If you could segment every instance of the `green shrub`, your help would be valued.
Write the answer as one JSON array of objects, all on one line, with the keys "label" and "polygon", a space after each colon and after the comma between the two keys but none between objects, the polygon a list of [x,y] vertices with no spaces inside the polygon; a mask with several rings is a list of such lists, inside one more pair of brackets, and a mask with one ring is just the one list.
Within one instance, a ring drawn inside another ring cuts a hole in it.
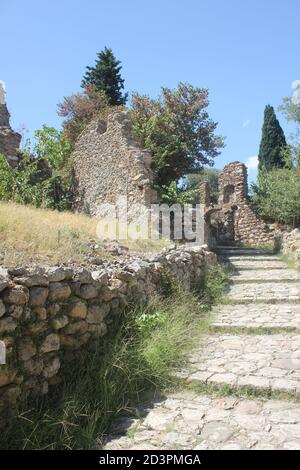
[{"label": "green shrub", "polygon": [[258,186],[253,186],[254,192],[253,201],[260,215],[279,222],[296,225],[300,222],[300,170],[284,168],[286,169],[275,169],[268,172],[264,170],[261,171],[259,177]]},{"label": "green shrub", "polygon": [[25,155],[19,165],[15,168],[11,168],[4,156],[0,154],[0,200],[11,201],[22,204],[31,204],[38,207],[61,210],[68,210],[71,206],[73,197],[71,191],[69,178],[62,175],[57,171],[51,172],[45,180],[40,177],[41,172],[39,168],[39,159],[34,160]]},{"label": "green shrub", "polygon": [[12,169],[4,156],[0,154],[0,200],[9,201],[13,201],[22,204],[30,204],[39,207],[62,210],[70,209],[72,203],[71,182],[71,164],[70,160],[71,150],[70,144],[66,141],[58,130],[44,125],[42,129],[35,132],[35,140],[33,145],[28,139],[25,149],[21,153],[22,158],[18,166]]},{"label": "green shrub", "polygon": [[13,174],[7,161],[5,157],[1,154],[0,155],[0,199],[6,201],[10,200],[12,198],[13,178]]}]

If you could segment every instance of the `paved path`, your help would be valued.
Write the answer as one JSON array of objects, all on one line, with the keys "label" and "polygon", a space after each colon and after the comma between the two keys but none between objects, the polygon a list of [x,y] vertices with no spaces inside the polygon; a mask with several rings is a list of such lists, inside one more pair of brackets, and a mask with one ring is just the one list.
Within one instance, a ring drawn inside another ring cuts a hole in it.
[{"label": "paved path", "polygon": [[[232,282],[223,304],[216,307],[211,327],[211,334],[206,336],[190,357],[185,369],[178,371],[178,375],[196,391],[184,391],[148,403],[140,411],[143,418],[122,418],[115,423],[105,448],[112,449],[300,449],[300,290],[299,273],[287,267],[282,261],[259,250],[223,248],[222,253],[233,269]],[[245,399],[246,392],[256,398]],[[216,390],[221,398],[216,398]]]}]

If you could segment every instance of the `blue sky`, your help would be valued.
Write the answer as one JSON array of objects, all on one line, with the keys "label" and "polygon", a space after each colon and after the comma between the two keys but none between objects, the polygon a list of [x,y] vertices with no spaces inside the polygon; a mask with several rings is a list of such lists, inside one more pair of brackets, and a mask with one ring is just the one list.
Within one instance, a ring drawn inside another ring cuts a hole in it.
[{"label": "blue sky", "polygon": [[[1,53],[0,58],[0,80],[6,81],[8,106],[12,114],[12,124],[18,129],[25,124],[29,135],[45,123],[58,127],[61,122],[56,113],[56,105],[64,96],[80,90],[80,84],[86,65],[92,65],[98,52],[105,46],[111,47],[116,55],[122,62],[126,88],[130,92],[135,90],[156,97],[161,85],[175,87],[180,80],[210,89],[210,113],[212,118],[219,122],[218,132],[226,136],[226,147],[216,161],[216,167],[220,168],[227,162],[238,160],[246,162],[258,153],[264,107],[270,103],[276,108],[284,97],[291,93],[291,82],[300,78],[299,63],[299,32],[300,0],[226,0],[207,1],[199,0],[153,0],[149,1],[133,0],[85,0],[0,0],[1,27],[0,32]],[[278,116],[287,136],[292,129],[287,125],[283,116]],[[250,170],[250,179],[254,178],[256,170]]]}]

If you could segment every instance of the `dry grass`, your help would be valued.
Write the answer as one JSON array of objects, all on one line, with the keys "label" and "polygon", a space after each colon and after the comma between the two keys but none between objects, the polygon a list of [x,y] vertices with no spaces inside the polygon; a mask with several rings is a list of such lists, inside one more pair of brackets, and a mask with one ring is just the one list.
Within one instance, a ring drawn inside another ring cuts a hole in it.
[{"label": "dry grass", "polygon": [[[39,209],[29,206],[0,202],[0,263],[6,266],[18,265],[24,263],[30,264],[39,262],[52,264],[59,263],[84,263],[86,256],[90,254],[107,259],[111,256],[104,250],[100,248],[91,253],[91,241],[98,242],[96,233],[97,219],[85,215],[68,212],[61,212],[43,209]],[[162,240],[155,241],[151,240],[129,240],[121,243],[133,251],[140,252],[160,251],[168,243]]]}]

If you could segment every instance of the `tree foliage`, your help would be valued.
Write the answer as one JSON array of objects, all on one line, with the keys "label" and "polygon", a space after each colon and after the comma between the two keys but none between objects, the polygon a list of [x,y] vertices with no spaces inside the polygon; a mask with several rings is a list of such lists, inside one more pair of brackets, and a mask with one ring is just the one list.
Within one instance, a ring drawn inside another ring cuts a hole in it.
[{"label": "tree foliage", "polygon": [[73,147],[80,133],[81,133],[89,122],[95,117],[108,110],[108,100],[105,94],[102,92],[97,91],[94,85],[87,85],[82,93],[77,93],[64,98],[63,102],[58,104],[58,115],[65,118],[63,125],[63,135]]},{"label": "tree foliage", "polygon": [[45,126],[35,133],[35,142],[33,145],[28,141],[25,149],[22,153],[22,159],[18,166],[14,168],[10,167],[5,157],[0,154],[0,200],[11,201],[24,204],[31,204],[36,206],[61,210],[70,209],[72,201],[70,173],[68,170],[68,166],[70,151],[70,146],[57,129]]},{"label": "tree foliage", "polygon": [[258,185],[253,187],[254,191],[253,201],[260,214],[265,217],[270,218],[278,222],[296,225],[300,222],[300,170],[295,168],[291,169],[286,168],[282,169],[274,169],[270,171],[266,171],[266,169],[261,169],[258,179]]},{"label": "tree foliage", "polygon": [[215,135],[217,123],[210,119],[207,109],[209,103],[208,98],[208,90],[180,82],[176,89],[162,88],[160,96],[156,99],[134,93],[132,99],[132,108],[131,112],[134,131],[141,145],[151,151],[153,158],[153,167],[155,174],[155,182],[160,187],[169,185],[189,173],[197,172],[205,165],[213,165],[215,157],[219,155],[221,149],[224,145],[222,137]]},{"label": "tree foliage", "polygon": [[217,204],[219,195],[218,181],[219,173],[220,175],[220,170],[213,168],[204,168],[201,172],[193,174],[188,175],[185,182],[185,186],[187,190],[195,190],[196,192],[195,197],[193,203],[197,204],[200,200],[200,187],[201,183],[208,182],[210,187],[211,201],[212,203]]},{"label": "tree foliage", "polygon": [[37,158],[46,160],[50,167],[54,171],[62,171],[67,168],[68,168],[71,149],[70,143],[63,137],[60,131],[55,128],[44,125],[41,129],[36,131],[34,135],[35,143],[32,149],[30,147],[27,149],[27,153],[32,153]]},{"label": "tree foliage", "polygon": [[197,193],[199,193],[199,190],[194,188],[188,188],[184,185],[179,185],[174,181],[168,185],[163,185],[157,188],[159,193],[159,197],[161,202],[171,205],[174,204],[179,204],[183,206],[185,204],[194,204],[197,197]]},{"label": "tree foliage", "polygon": [[300,124],[300,103],[296,102],[292,99],[292,95],[284,98],[282,103],[277,110],[282,111],[288,121],[293,121],[297,123],[298,124]]},{"label": "tree foliage", "polygon": [[283,157],[282,152],[286,146],[286,141],[284,133],[278,121],[273,106],[267,105],[264,112],[264,121],[262,129],[262,136],[260,145],[258,159],[259,157],[259,168],[260,172],[264,168],[268,171],[274,168],[281,168],[285,166],[285,162]]},{"label": "tree foliage", "polygon": [[[262,152],[268,160],[268,164],[262,164],[263,159],[260,160],[258,179],[257,185],[253,185],[253,201],[259,213],[263,216],[279,222],[288,224],[299,225],[300,221],[300,150],[299,137],[297,134],[292,136],[287,146],[283,132],[276,118],[273,108],[267,106],[265,114],[265,135],[264,145],[261,144]],[[279,108],[284,114],[288,121],[294,121],[298,126],[300,123],[300,104],[295,104],[291,96],[283,99],[283,103]]]},{"label": "tree foliage", "polygon": [[123,94],[124,84],[124,80],[121,76],[121,68],[122,70],[121,62],[115,58],[112,49],[105,47],[103,51],[97,54],[97,59],[94,67],[86,67],[86,73],[82,81],[82,86],[85,87],[88,85],[94,85],[96,91],[105,94],[110,106],[116,106],[125,105],[128,97],[127,93]]},{"label": "tree foliage", "polygon": [[289,142],[288,151],[290,155],[290,159],[293,166],[300,166],[300,105],[299,100],[294,100],[292,95],[283,99],[283,104],[277,109],[282,112],[286,118],[288,122],[294,122],[296,126],[296,131],[289,136]]}]

